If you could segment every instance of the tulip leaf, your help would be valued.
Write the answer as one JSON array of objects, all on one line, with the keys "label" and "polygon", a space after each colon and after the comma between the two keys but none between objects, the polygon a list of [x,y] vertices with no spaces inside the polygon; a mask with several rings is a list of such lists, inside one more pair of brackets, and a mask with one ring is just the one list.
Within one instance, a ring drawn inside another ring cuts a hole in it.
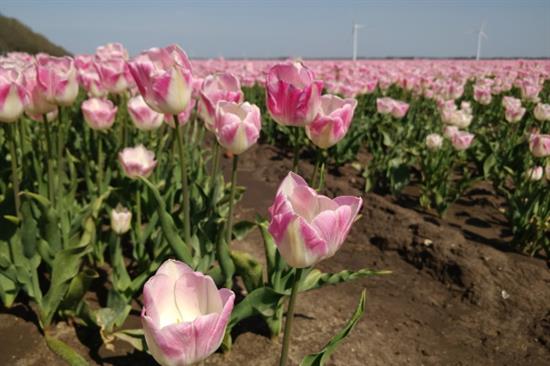
[{"label": "tulip leaf", "polygon": [[261,315],[265,317],[269,317],[274,315],[278,302],[286,295],[278,293],[269,287],[260,287],[250,293],[239,303],[235,306],[231,316],[229,327],[232,327],[242,320],[255,315]]},{"label": "tulip leaf", "polygon": [[312,269],[301,283],[300,290],[302,291],[306,291],[319,288],[328,285],[334,285],[365,277],[384,275],[391,274],[391,271],[384,270],[378,271],[365,268],[357,271],[344,270],[336,273],[324,273],[316,269]]},{"label": "tulip leaf", "polygon": [[77,351],[64,342],[58,339],[48,335],[46,335],[45,338],[47,345],[51,350],[65,361],[71,366],[88,366],[89,364]]},{"label": "tulip leaf", "polygon": [[242,251],[232,250],[231,253],[231,258],[235,265],[237,275],[238,273],[242,278],[248,293],[262,286],[263,280],[263,268],[260,263],[257,262],[251,254]]},{"label": "tulip leaf", "polygon": [[10,308],[15,300],[19,291],[19,287],[17,283],[11,279],[7,277],[0,271],[0,300],[3,306]]},{"label": "tulip leaf", "polygon": [[256,227],[256,223],[249,221],[245,221],[243,220],[233,225],[233,229],[232,234],[233,240],[241,240],[245,238],[249,233],[251,231]]},{"label": "tulip leaf", "polygon": [[147,345],[145,339],[144,333],[142,329],[128,329],[119,331],[113,333],[113,336],[120,340],[128,343],[137,350],[143,352],[147,352]]},{"label": "tulip leaf", "polygon": [[323,348],[319,353],[307,355],[300,364],[300,366],[323,366],[330,356],[336,349],[339,345],[351,332],[363,315],[365,310],[366,295],[366,291],[363,289],[360,300],[355,311],[352,316],[345,325]]},{"label": "tulip leaf", "polygon": [[181,260],[190,265],[193,265],[192,257],[188,246],[181,238],[178,234],[176,226],[172,217],[166,210],[166,205],[159,192],[156,186],[146,178],[140,177],[141,181],[145,183],[152,193],[156,201],[158,208],[158,213],[162,228],[163,234],[169,243],[177,257]]}]

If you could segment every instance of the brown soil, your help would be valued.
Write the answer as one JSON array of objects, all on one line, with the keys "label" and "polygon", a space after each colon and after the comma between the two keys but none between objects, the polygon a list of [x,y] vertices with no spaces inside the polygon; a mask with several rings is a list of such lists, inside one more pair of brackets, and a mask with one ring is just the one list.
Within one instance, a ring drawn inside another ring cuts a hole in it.
[{"label": "brown soil", "polygon": [[[479,184],[450,209],[444,221],[418,208],[415,187],[408,187],[399,198],[385,197],[371,193],[365,195],[362,216],[355,224],[347,241],[335,256],[319,265],[323,271],[355,270],[366,267],[394,271],[391,275],[365,279],[301,294],[298,299],[296,319],[290,356],[292,365],[297,365],[304,355],[317,351],[345,322],[352,312],[363,288],[367,289],[367,312],[351,335],[334,354],[328,365],[550,365],[550,273],[545,258],[530,258],[509,250],[509,229],[502,214],[502,201],[495,196],[488,184]],[[277,186],[290,168],[290,160],[272,147],[261,144],[242,156],[238,183],[248,188],[238,210],[239,219],[253,218],[256,212],[266,216]],[[64,363],[48,350],[29,312],[20,304],[14,309],[0,311],[0,365],[60,365]],[[272,340],[263,335],[258,324],[251,324],[240,332],[230,353],[213,355],[203,365],[275,365],[280,349],[280,340]],[[141,353],[132,352],[128,346],[117,343],[114,353],[99,346],[96,340],[64,323],[55,328],[59,337],[74,346],[94,364],[139,366],[152,364],[152,359]],[[363,182],[359,173],[350,166],[343,166],[327,178],[328,195],[352,194],[360,196]],[[235,246],[263,258],[259,233],[254,232]],[[311,165],[305,162],[299,167],[306,178],[311,174]],[[130,327],[136,327],[139,323],[135,314],[129,319]]]}]

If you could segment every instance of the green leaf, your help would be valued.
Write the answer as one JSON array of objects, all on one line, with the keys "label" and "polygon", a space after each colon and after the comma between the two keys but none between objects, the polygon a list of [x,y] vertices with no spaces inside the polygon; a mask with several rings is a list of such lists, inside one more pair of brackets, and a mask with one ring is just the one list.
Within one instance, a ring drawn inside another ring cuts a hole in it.
[{"label": "green leaf", "polygon": [[68,365],[73,366],[88,366],[89,364],[78,352],[68,345],[60,340],[46,334],[45,339],[47,344],[50,349],[65,361]]},{"label": "green leaf", "polygon": [[21,225],[21,242],[23,246],[23,253],[25,257],[30,259],[35,255],[37,247],[37,224],[32,214],[31,204],[28,200],[24,200],[21,206],[21,213],[23,218]]},{"label": "green leaf", "polygon": [[367,268],[356,271],[345,270],[335,273],[324,273],[316,269],[312,269],[301,283],[300,290],[305,291],[319,288],[328,285],[334,285],[365,277],[384,275],[391,274],[391,271],[384,270],[380,271],[371,270]]},{"label": "green leaf", "polygon": [[113,333],[113,336],[120,340],[128,343],[132,346],[137,350],[142,352],[147,351],[147,345],[145,339],[144,333],[142,329],[126,329],[128,330],[123,330]]},{"label": "green leaf", "polygon": [[330,356],[336,349],[339,345],[351,332],[363,315],[365,310],[366,292],[367,291],[363,290],[359,303],[354,313],[342,330],[333,337],[323,348],[319,353],[307,355],[300,364],[300,366],[323,366]]},{"label": "green leaf", "polygon": [[263,269],[260,263],[255,260],[253,256],[246,252],[233,250],[231,252],[231,258],[235,265],[236,269],[236,273],[242,277],[243,281],[248,292],[250,292],[262,286],[263,282]]},{"label": "green leaf", "polygon": [[141,181],[145,183],[152,193],[157,203],[158,209],[158,213],[162,228],[163,234],[169,243],[177,257],[181,260],[190,265],[192,265],[192,257],[188,246],[181,238],[178,234],[174,221],[171,215],[167,212],[165,203],[160,194],[156,186],[149,181],[148,179],[141,177]]},{"label": "green leaf", "polygon": [[235,306],[231,316],[229,327],[232,327],[242,320],[255,315],[261,315],[265,317],[269,317],[274,315],[280,300],[286,295],[278,293],[269,287],[261,287],[248,294],[243,300]]},{"label": "green leaf", "polygon": [[255,222],[247,221],[241,221],[233,225],[233,233],[232,231],[233,240],[241,240],[245,238],[251,230],[252,230],[256,227],[256,223]]}]

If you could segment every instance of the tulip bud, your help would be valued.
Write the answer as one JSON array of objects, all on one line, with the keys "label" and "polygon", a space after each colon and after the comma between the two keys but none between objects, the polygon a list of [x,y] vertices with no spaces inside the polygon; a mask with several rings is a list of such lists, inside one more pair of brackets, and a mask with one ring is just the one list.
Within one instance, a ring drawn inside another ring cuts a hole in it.
[{"label": "tulip bud", "polygon": [[117,204],[117,207],[111,211],[110,220],[111,218],[111,228],[116,234],[121,235],[129,231],[131,226],[132,213],[128,209],[121,206]]},{"label": "tulip bud", "polygon": [[454,126],[445,126],[443,131],[443,135],[447,138],[452,140],[452,136],[458,132],[458,127]]},{"label": "tulip bud", "polygon": [[550,135],[538,134],[533,134],[530,136],[529,147],[531,152],[533,156],[538,157],[543,157],[550,156]]},{"label": "tulip bud", "polygon": [[491,91],[490,87],[483,85],[475,85],[474,88],[474,100],[478,102],[479,104],[484,105],[488,105],[491,103],[492,97]]},{"label": "tulip bud", "polygon": [[546,180],[550,182],[550,164],[548,164],[547,166],[546,164],[545,171],[545,176]]},{"label": "tulip bud", "polygon": [[376,103],[377,108],[377,112],[381,114],[390,114],[393,108],[393,99],[386,97],[382,97],[384,98],[377,98]]},{"label": "tulip bud", "polygon": [[44,95],[38,87],[36,69],[33,65],[24,69],[23,85],[28,94],[28,102],[24,108],[26,114],[32,118],[35,116],[41,121],[43,120],[43,115],[57,110],[57,106],[47,101]]},{"label": "tulip bud", "polygon": [[90,127],[95,130],[107,130],[113,125],[117,111],[117,109],[111,101],[107,99],[92,98],[82,102],[81,109],[85,120]]},{"label": "tulip bud", "polygon": [[409,106],[407,103],[399,101],[394,101],[392,109],[391,114],[394,118],[399,119],[403,118],[406,114],[409,108]]},{"label": "tulip bud", "polygon": [[470,146],[473,141],[475,135],[464,131],[458,131],[453,134],[451,138],[451,142],[453,146],[455,149],[460,151],[465,150]]},{"label": "tulip bud", "polygon": [[535,108],[533,112],[534,116],[538,121],[542,122],[546,121],[550,121],[550,104],[546,104],[538,103]]},{"label": "tulip bud", "polygon": [[9,68],[4,68],[0,65],[0,122],[4,122],[8,123],[15,122],[21,115],[27,102],[27,94],[25,89],[23,88],[21,74],[15,69]]},{"label": "tulip bud", "polygon": [[354,111],[357,105],[357,100],[353,99],[342,99],[334,95],[324,95],[321,97],[320,112],[316,119],[309,125],[305,129],[307,135],[315,145],[323,149],[326,149],[338,143],[345,135],[349,128],[353,118]]},{"label": "tulip bud", "polygon": [[436,133],[431,133],[433,134],[429,134],[426,138],[426,145],[428,149],[433,151],[438,150],[440,149],[443,143],[443,139],[442,136]]},{"label": "tulip bud", "polygon": [[210,276],[194,271],[184,263],[173,260],[168,260],[162,264],[155,274],[145,283],[143,291],[143,306],[141,317],[145,338],[149,351],[157,362],[163,366],[182,366],[191,365],[203,360],[216,351],[222,343],[223,337],[233,309],[235,294],[229,289],[223,288],[219,290]]},{"label": "tulip bud", "polygon": [[261,128],[261,115],[258,107],[247,102],[240,104],[233,102],[218,102],[216,114],[216,136],[219,143],[230,152],[236,155],[241,154],[255,144],[259,137]]},{"label": "tulip bud", "polygon": [[143,145],[139,145],[132,148],[128,147],[119,153],[119,161],[125,173],[129,178],[134,179],[141,177],[148,177],[157,164],[154,153],[148,150]]},{"label": "tulip bud", "polygon": [[130,71],[135,80],[137,86],[146,103],[154,110],[160,113],[175,115],[184,111],[191,98],[192,88],[192,82],[191,65],[184,51],[178,45],[172,45],[161,49],[153,48],[141,54],[132,60],[129,64]]},{"label": "tulip bud", "polygon": [[319,105],[323,86],[323,82],[314,78],[314,73],[299,62],[279,64],[272,67],[267,75],[266,84],[267,99],[266,102],[268,111],[274,120],[281,125],[298,126],[304,126],[309,124],[316,118],[319,111]]},{"label": "tulip bud", "polygon": [[531,168],[527,171],[526,176],[529,180],[534,181],[538,181],[542,179],[544,175],[544,170],[542,166],[537,166],[533,168]]},{"label": "tulip bud", "polygon": [[154,130],[160,127],[164,120],[164,115],[153,110],[147,105],[141,95],[136,95],[138,96],[133,97],[128,101],[127,106],[128,112],[132,121],[137,128],[144,131],[149,131]]},{"label": "tulip bud", "polygon": [[319,194],[309,187],[303,178],[291,172],[283,181],[278,189],[274,203],[269,209],[271,220],[269,227],[269,231],[273,237],[281,255],[290,266],[297,268],[303,268],[314,265],[322,260],[333,256],[343,243],[362,205],[361,197],[341,196],[332,200],[325,196]]},{"label": "tulip bud", "polygon": [[119,58],[112,58],[114,59],[102,60],[96,63],[96,67],[106,89],[110,92],[116,94],[120,94],[126,91],[133,80],[129,70],[127,62],[123,59]]},{"label": "tulip bud", "polygon": [[200,90],[200,99],[198,107],[198,114],[204,122],[207,129],[214,132],[215,127],[216,107],[218,102],[225,101],[239,103],[243,102],[243,95],[239,81],[233,74],[226,73],[207,76],[204,80]]},{"label": "tulip bud", "polygon": [[69,57],[57,57],[42,55],[37,57],[37,80],[39,88],[44,95],[47,101],[53,104],[64,106],[69,106],[75,101],[78,94],[78,87],[77,74],[73,59]]}]

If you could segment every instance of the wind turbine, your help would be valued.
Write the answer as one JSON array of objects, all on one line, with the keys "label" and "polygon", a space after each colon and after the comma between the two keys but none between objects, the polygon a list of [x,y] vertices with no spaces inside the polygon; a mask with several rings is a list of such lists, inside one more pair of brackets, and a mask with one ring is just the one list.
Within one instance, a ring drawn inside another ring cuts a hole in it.
[{"label": "wind turbine", "polygon": [[488,39],[488,37],[486,33],[484,31],[485,26],[485,22],[484,20],[478,32],[478,40],[477,49],[476,60],[480,60],[481,54],[482,37],[483,38]]},{"label": "wind turbine", "polygon": [[360,28],[364,28],[364,25],[353,23],[352,29],[353,45],[353,51],[352,60],[355,61],[356,61],[357,57],[357,49],[358,35],[358,31]]}]

